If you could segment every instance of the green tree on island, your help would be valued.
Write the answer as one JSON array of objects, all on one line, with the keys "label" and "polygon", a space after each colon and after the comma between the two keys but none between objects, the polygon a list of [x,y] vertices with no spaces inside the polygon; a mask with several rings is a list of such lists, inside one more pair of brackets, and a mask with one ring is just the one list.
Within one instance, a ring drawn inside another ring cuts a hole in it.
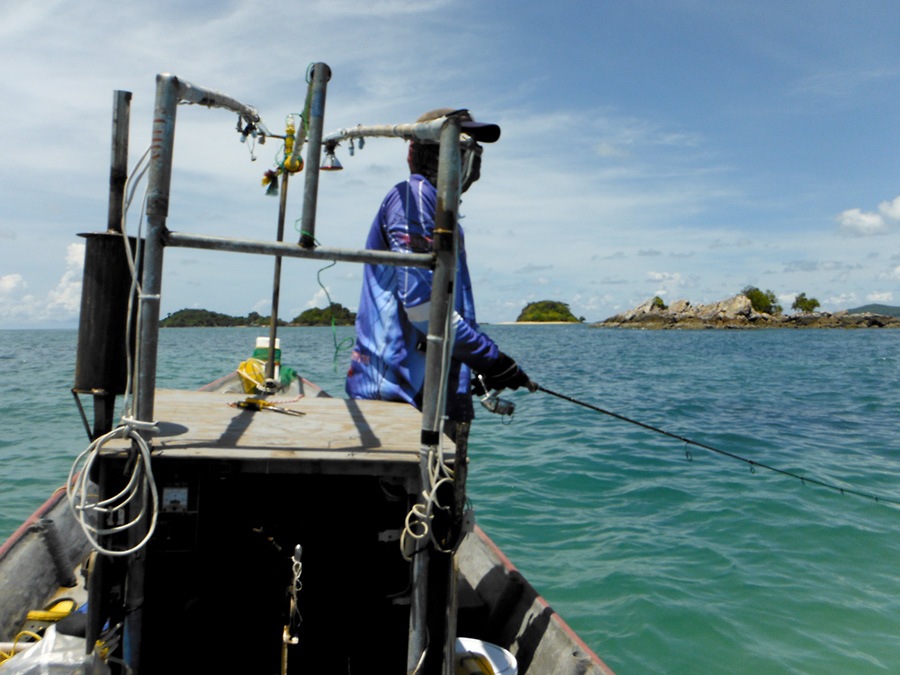
[{"label": "green tree on island", "polygon": [[792,305],[792,309],[807,313],[814,312],[820,305],[819,301],[814,298],[807,298],[805,291],[796,297]]},{"label": "green tree on island", "polygon": [[328,308],[313,308],[305,311],[293,319],[292,325],[303,326],[312,326],[337,325],[354,325],[356,316],[353,312],[343,306],[339,303],[332,303]]},{"label": "green tree on island", "polygon": [[748,298],[754,311],[772,315],[780,315],[783,309],[777,301],[775,294],[770,290],[763,291],[754,286],[748,286],[740,293]]},{"label": "green tree on island", "polygon": [[518,322],[566,322],[577,323],[585,321],[583,317],[577,318],[572,314],[568,304],[556,301],[546,300],[530,303],[524,308],[516,320]]},{"label": "green tree on island", "polygon": [[[161,327],[222,327],[256,325],[250,317],[236,317],[203,309],[181,309],[166,316],[160,323]],[[259,315],[254,313],[253,319],[259,319]]]}]

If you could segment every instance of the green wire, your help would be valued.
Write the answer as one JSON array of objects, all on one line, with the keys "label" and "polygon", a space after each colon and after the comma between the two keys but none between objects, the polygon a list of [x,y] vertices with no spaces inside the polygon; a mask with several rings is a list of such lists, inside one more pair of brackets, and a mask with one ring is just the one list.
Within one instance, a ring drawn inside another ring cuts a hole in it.
[{"label": "green wire", "polygon": [[[341,352],[350,350],[354,341],[354,337],[348,336],[339,342],[337,335],[337,327],[332,309],[332,327],[334,346],[333,367],[335,372],[337,372],[338,357]],[[330,309],[334,304],[331,297],[321,279],[321,273],[326,270],[336,265],[338,261],[334,261],[317,271],[317,280],[321,288],[325,294],[329,304]],[[302,230],[300,234],[305,234]]]}]

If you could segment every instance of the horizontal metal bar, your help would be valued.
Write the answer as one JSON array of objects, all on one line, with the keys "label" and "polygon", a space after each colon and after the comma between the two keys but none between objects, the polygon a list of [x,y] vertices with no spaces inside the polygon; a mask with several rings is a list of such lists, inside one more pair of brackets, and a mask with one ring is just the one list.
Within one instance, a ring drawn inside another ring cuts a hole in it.
[{"label": "horizontal metal bar", "polygon": [[335,142],[352,138],[379,137],[398,137],[407,140],[414,140],[438,142],[445,118],[419,123],[410,123],[390,125],[360,125],[356,127],[344,128],[331,133],[323,138],[323,143]]},{"label": "horizontal metal bar", "polygon": [[202,249],[322,260],[403,266],[430,269],[434,268],[434,258],[433,254],[397,253],[386,251],[328,248],[307,249],[291,243],[238,239],[214,236],[168,232],[164,242],[164,246]]},{"label": "horizontal metal bar", "polygon": [[157,77],[169,78],[176,83],[178,102],[227,109],[237,113],[250,122],[261,122],[257,109],[221,92],[205,88],[169,74],[162,74]]}]

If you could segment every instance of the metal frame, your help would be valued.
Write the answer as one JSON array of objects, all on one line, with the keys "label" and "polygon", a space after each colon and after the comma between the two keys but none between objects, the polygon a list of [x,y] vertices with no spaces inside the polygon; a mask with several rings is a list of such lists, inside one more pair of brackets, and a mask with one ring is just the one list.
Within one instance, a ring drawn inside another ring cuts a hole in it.
[{"label": "metal frame", "polygon": [[[440,442],[446,399],[446,389],[453,338],[452,319],[458,252],[458,211],[460,192],[460,119],[451,117],[422,123],[360,127],[340,131],[323,138],[322,133],[326,87],[331,70],[323,63],[313,65],[309,93],[311,104],[300,245],[170,232],[166,227],[171,181],[176,111],[179,104],[188,103],[227,109],[238,113],[248,124],[262,125],[256,109],[218,92],[197,86],[169,74],[158,74],[152,137],[146,216],[147,228],[140,312],[135,414],[138,420],[153,420],[159,336],[160,302],[164,249],[169,246],[291,257],[409,266],[433,269],[432,303],[428,329],[420,459],[420,480],[427,484],[427,455]],[[370,137],[375,135],[441,143],[433,254],[401,254],[376,251],[315,248],[314,238],[321,144],[332,148],[340,139]],[[454,594],[445,575],[428,581],[430,551],[427,547],[416,554],[413,565],[414,587],[410,614],[409,663],[428,662],[420,673],[449,672],[450,664],[435,651],[452,642],[446,608],[454,603],[439,603],[434,600]],[[126,632],[131,652],[125,657],[135,671],[140,662],[141,611],[139,603],[143,593],[143,555],[139,553],[129,563],[128,583],[130,603]],[[441,635],[435,635],[435,619]],[[141,431],[148,441],[151,432]]]}]

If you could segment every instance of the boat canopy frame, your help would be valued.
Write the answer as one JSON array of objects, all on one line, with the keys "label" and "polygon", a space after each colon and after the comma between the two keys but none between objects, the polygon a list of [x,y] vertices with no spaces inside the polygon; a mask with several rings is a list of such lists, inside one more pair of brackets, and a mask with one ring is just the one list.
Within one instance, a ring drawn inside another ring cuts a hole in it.
[{"label": "boat canopy frame", "polygon": [[[428,332],[419,462],[422,485],[427,485],[430,453],[441,443],[447,396],[448,368],[453,341],[452,318],[459,247],[458,220],[462,166],[458,149],[465,140],[460,117],[452,115],[425,122],[393,125],[360,126],[339,131],[324,138],[330,151],[341,139],[385,136],[440,144],[433,253],[414,254],[320,247],[314,242],[315,223],[326,87],[332,71],[323,62],[312,65],[308,96],[310,112],[301,237],[299,244],[172,232],[167,226],[172,171],[176,110],[181,103],[235,111],[245,125],[265,130],[258,110],[218,91],[202,87],[170,74],[157,75],[146,203],[146,231],[139,310],[140,314],[133,413],[138,423],[153,421],[154,414],[164,250],[168,247],[192,248],[296,258],[417,267],[433,270],[433,280]],[[454,588],[449,578],[429,579],[430,547],[428,543],[413,556],[413,583],[407,668],[424,673],[448,672],[455,638],[453,623],[445,610],[453,605]],[[125,631],[131,641],[131,667],[140,665],[141,612],[138,608],[129,615]],[[140,596],[143,583],[143,556],[137,554],[129,562],[128,587]],[[121,109],[123,101],[130,102],[130,92],[116,92],[117,111],[114,115],[114,139],[124,135],[115,125],[127,124],[128,116]],[[466,441],[457,442],[456,466],[464,466]],[[113,151],[113,174],[121,173],[122,152]],[[139,434],[152,444],[152,430],[140,428]],[[111,212],[122,212],[112,202],[124,196],[111,194]],[[465,504],[465,494],[455,496],[454,503]],[[443,636],[431,640],[437,626]],[[465,490],[463,479],[455,490]],[[300,148],[292,149],[292,160]]]}]

